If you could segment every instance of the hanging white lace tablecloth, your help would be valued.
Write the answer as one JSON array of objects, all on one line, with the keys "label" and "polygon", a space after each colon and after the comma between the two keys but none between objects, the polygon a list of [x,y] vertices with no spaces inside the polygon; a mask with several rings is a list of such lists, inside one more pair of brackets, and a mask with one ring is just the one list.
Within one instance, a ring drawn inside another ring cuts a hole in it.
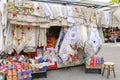
[{"label": "hanging white lace tablecloth", "polygon": [[13,36],[12,32],[13,28],[12,30],[13,26],[12,28],[13,25],[12,24],[8,24],[8,26],[5,30],[6,35],[5,42],[5,50],[8,54],[12,49],[13,51],[13,47],[10,46],[13,46]]},{"label": "hanging white lace tablecloth", "polygon": [[90,28],[90,35],[89,39],[85,44],[85,52],[88,57],[94,56],[98,51],[102,44],[102,40],[99,35],[99,33],[97,29],[98,28],[92,28],[94,27]]},{"label": "hanging white lace tablecloth", "polygon": [[25,40],[26,44],[25,47],[25,51],[28,51],[28,53],[30,49],[30,52],[33,48],[35,52],[36,44],[37,44],[36,41],[37,43],[36,37],[37,33],[36,32],[36,27],[30,26],[24,26],[25,39],[26,41]]},{"label": "hanging white lace tablecloth", "polygon": [[7,25],[7,1],[5,0],[0,0],[0,51],[4,51],[4,45],[3,34],[3,30]]},{"label": "hanging white lace tablecloth", "polygon": [[46,28],[40,28],[39,33],[39,46],[46,46],[47,44],[47,39],[46,32]]},{"label": "hanging white lace tablecloth", "polygon": [[17,53],[20,53],[24,48],[26,44],[25,39],[25,35],[23,26],[15,25],[13,27],[13,47]]}]

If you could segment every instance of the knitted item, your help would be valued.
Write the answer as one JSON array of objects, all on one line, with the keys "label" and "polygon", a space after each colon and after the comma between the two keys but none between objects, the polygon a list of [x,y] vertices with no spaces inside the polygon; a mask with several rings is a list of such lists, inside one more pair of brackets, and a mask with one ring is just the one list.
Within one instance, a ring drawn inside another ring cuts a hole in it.
[{"label": "knitted item", "polygon": [[26,79],[31,80],[32,80],[32,77],[29,77]]},{"label": "knitted item", "polygon": [[94,61],[93,66],[97,66],[97,59],[95,58],[93,58]]},{"label": "knitted item", "polygon": [[4,75],[2,74],[0,74],[0,80],[4,80]]},{"label": "knitted item", "polygon": [[99,61],[97,56],[97,60],[96,63],[99,64]]},{"label": "knitted item", "polygon": [[104,64],[104,60],[102,56],[101,60],[102,64]]},{"label": "knitted item", "polygon": [[39,58],[38,61],[39,63],[43,63],[44,62],[43,58]]},{"label": "knitted item", "polygon": [[18,69],[17,76],[18,74],[18,80],[22,80],[22,73],[21,69]]},{"label": "knitted item", "polygon": [[13,80],[12,76],[11,75],[7,75],[7,80]]},{"label": "knitted item", "polygon": [[17,75],[17,73],[16,69],[13,69],[12,71],[12,75],[15,76]]},{"label": "knitted item", "polygon": [[8,76],[12,76],[12,70],[8,70],[7,74]]},{"label": "knitted item", "polygon": [[23,80],[27,80],[28,74],[29,73],[25,70],[22,71]]},{"label": "knitted item", "polygon": [[17,76],[16,75],[12,77],[14,78],[11,80],[18,80]]},{"label": "knitted item", "polygon": [[94,58],[91,58],[91,60],[90,65],[93,66],[94,64]]},{"label": "knitted item", "polygon": [[89,57],[87,57],[86,59],[86,63],[88,66],[89,62]]},{"label": "knitted item", "polygon": [[32,69],[28,69],[28,80],[32,80],[32,74],[31,76],[32,72]]},{"label": "knitted item", "polygon": [[23,78],[23,80],[28,80],[28,78]]}]

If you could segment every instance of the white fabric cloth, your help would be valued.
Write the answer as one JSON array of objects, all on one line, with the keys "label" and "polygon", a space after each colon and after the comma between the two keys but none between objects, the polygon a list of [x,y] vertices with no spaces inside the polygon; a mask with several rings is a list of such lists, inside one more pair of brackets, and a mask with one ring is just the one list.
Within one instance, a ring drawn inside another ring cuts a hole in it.
[{"label": "white fabric cloth", "polygon": [[0,0],[0,24],[2,28],[5,28],[7,25],[7,1],[5,0]]},{"label": "white fabric cloth", "polygon": [[86,24],[89,24],[90,22],[91,17],[93,12],[93,9],[92,8],[82,7],[81,8],[81,9],[83,13],[83,15],[87,22]]},{"label": "white fabric cloth", "polygon": [[102,15],[102,11],[98,10],[96,10],[96,21],[99,27],[100,27],[101,23],[101,20],[100,22]]},{"label": "white fabric cloth", "polygon": [[80,38],[77,44],[78,47],[83,48],[85,44],[85,43],[88,39],[87,29],[86,26],[82,25],[81,24],[78,28],[79,32],[78,30],[80,36],[78,37]]},{"label": "white fabric cloth", "polygon": [[105,21],[106,19],[106,25],[109,25],[110,21],[110,11],[104,11]]},{"label": "white fabric cloth", "polygon": [[101,45],[102,44],[102,40],[99,35],[99,33],[97,29],[98,28],[91,28],[91,32],[89,42],[90,45],[91,43],[93,50],[94,48],[95,53],[96,53],[98,49]]},{"label": "white fabric cloth", "polygon": [[50,16],[50,19],[54,19],[54,16],[52,11],[50,7],[52,5],[50,5],[46,3],[44,3],[44,5],[46,9],[47,10],[44,10],[46,14],[46,15]]},{"label": "white fabric cloth", "polygon": [[26,40],[25,38],[26,42],[26,46],[24,47],[36,47],[36,27],[30,26],[24,26],[24,30],[25,36]]},{"label": "white fabric cloth", "polygon": [[77,41],[78,41],[79,37],[79,34],[76,32],[78,32],[78,28],[76,25],[75,27],[69,28],[66,34],[65,35],[64,39],[61,45],[60,52],[59,50],[59,55],[60,55],[63,61],[63,63],[67,63],[66,62],[70,56],[68,55],[72,55],[77,54],[77,50],[73,50],[70,45],[75,46]]},{"label": "white fabric cloth", "polygon": [[55,5],[51,4],[50,7],[54,17],[56,19],[60,17],[63,17],[62,8],[62,6],[57,4],[58,5],[54,4]]},{"label": "white fabric cloth", "polygon": [[4,51],[4,45],[3,34],[3,30],[1,26],[0,27],[0,51]]},{"label": "white fabric cloth", "polygon": [[45,16],[50,16],[50,14],[47,9],[46,5],[48,4],[44,3],[41,3],[41,9],[42,7],[44,14],[45,12]]},{"label": "white fabric cloth", "polygon": [[96,27],[92,27],[88,29],[88,34],[90,34],[87,41],[85,43],[84,51],[87,57],[92,57],[96,54],[97,54],[100,49],[102,44],[102,40],[99,35],[99,33]]},{"label": "white fabric cloth", "polygon": [[5,31],[6,35],[5,42],[5,50],[8,52],[12,50],[13,43],[13,39],[12,28],[13,28],[11,24],[8,24],[8,26]]},{"label": "white fabric cloth", "polygon": [[73,11],[71,6],[67,6],[68,15],[67,16],[67,21],[70,23],[75,23],[75,21],[73,17]]},{"label": "white fabric cloth", "polygon": [[13,40],[13,48],[15,49],[17,53],[20,53],[24,48],[26,44],[25,39],[24,29],[23,26],[14,25],[13,28],[14,33]]},{"label": "white fabric cloth", "polygon": [[0,0],[0,51],[4,51],[4,45],[3,34],[3,30],[7,25],[7,1],[5,0]]},{"label": "white fabric cloth", "polygon": [[120,7],[117,8],[117,9],[113,14],[120,22]]},{"label": "white fabric cloth", "polygon": [[47,44],[47,39],[46,32],[46,28],[40,28],[39,33],[39,46],[46,46]]},{"label": "white fabric cloth", "polygon": [[41,4],[36,2],[34,2],[34,13],[33,14],[37,16],[44,17],[45,17],[45,14],[41,5],[42,3]]},{"label": "white fabric cloth", "polygon": [[67,18],[68,11],[67,10],[67,6],[61,6],[62,10],[63,18]]},{"label": "white fabric cloth", "polygon": [[62,36],[62,31],[61,29],[58,40],[55,47],[55,52],[59,51],[58,50],[58,45]]}]

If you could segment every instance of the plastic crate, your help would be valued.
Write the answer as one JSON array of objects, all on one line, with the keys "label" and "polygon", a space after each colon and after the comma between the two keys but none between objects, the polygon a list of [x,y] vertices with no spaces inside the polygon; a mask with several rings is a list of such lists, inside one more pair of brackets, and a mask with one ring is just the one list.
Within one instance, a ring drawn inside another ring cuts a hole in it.
[{"label": "plastic crate", "polygon": [[47,71],[39,71],[41,72],[36,72],[32,73],[32,79],[45,78],[47,78]]}]

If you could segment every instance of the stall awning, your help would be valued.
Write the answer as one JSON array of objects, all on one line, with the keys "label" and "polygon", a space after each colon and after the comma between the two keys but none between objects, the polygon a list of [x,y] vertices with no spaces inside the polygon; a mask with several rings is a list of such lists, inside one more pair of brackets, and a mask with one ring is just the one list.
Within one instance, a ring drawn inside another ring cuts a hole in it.
[{"label": "stall awning", "polygon": [[9,0],[8,3],[8,20],[11,21],[12,19],[12,23],[20,23],[20,22],[25,24],[26,25],[31,24],[36,26],[40,24],[46,24],[50,26],[69,26],[77,24],[82,24],[84,21],[82,23],[81,19],[88,21],[86,22],[88,23],[97,24],[101,25],[103,20],[101,21],[100,22],[100,17],[105,17],[104,13],[100,11],[99,10],[100,15],[99,13],[98,15],[98,9],[106,7],[108,7],[112,4],[108,3],[99,3],[92,1],[86,0],[88,1],[79,0],[81,1],[77,0],[73,1],[69,0],[36,0],[32,1],[28,0],[20,0],[22,1],[17,0],[13,1]]}]

